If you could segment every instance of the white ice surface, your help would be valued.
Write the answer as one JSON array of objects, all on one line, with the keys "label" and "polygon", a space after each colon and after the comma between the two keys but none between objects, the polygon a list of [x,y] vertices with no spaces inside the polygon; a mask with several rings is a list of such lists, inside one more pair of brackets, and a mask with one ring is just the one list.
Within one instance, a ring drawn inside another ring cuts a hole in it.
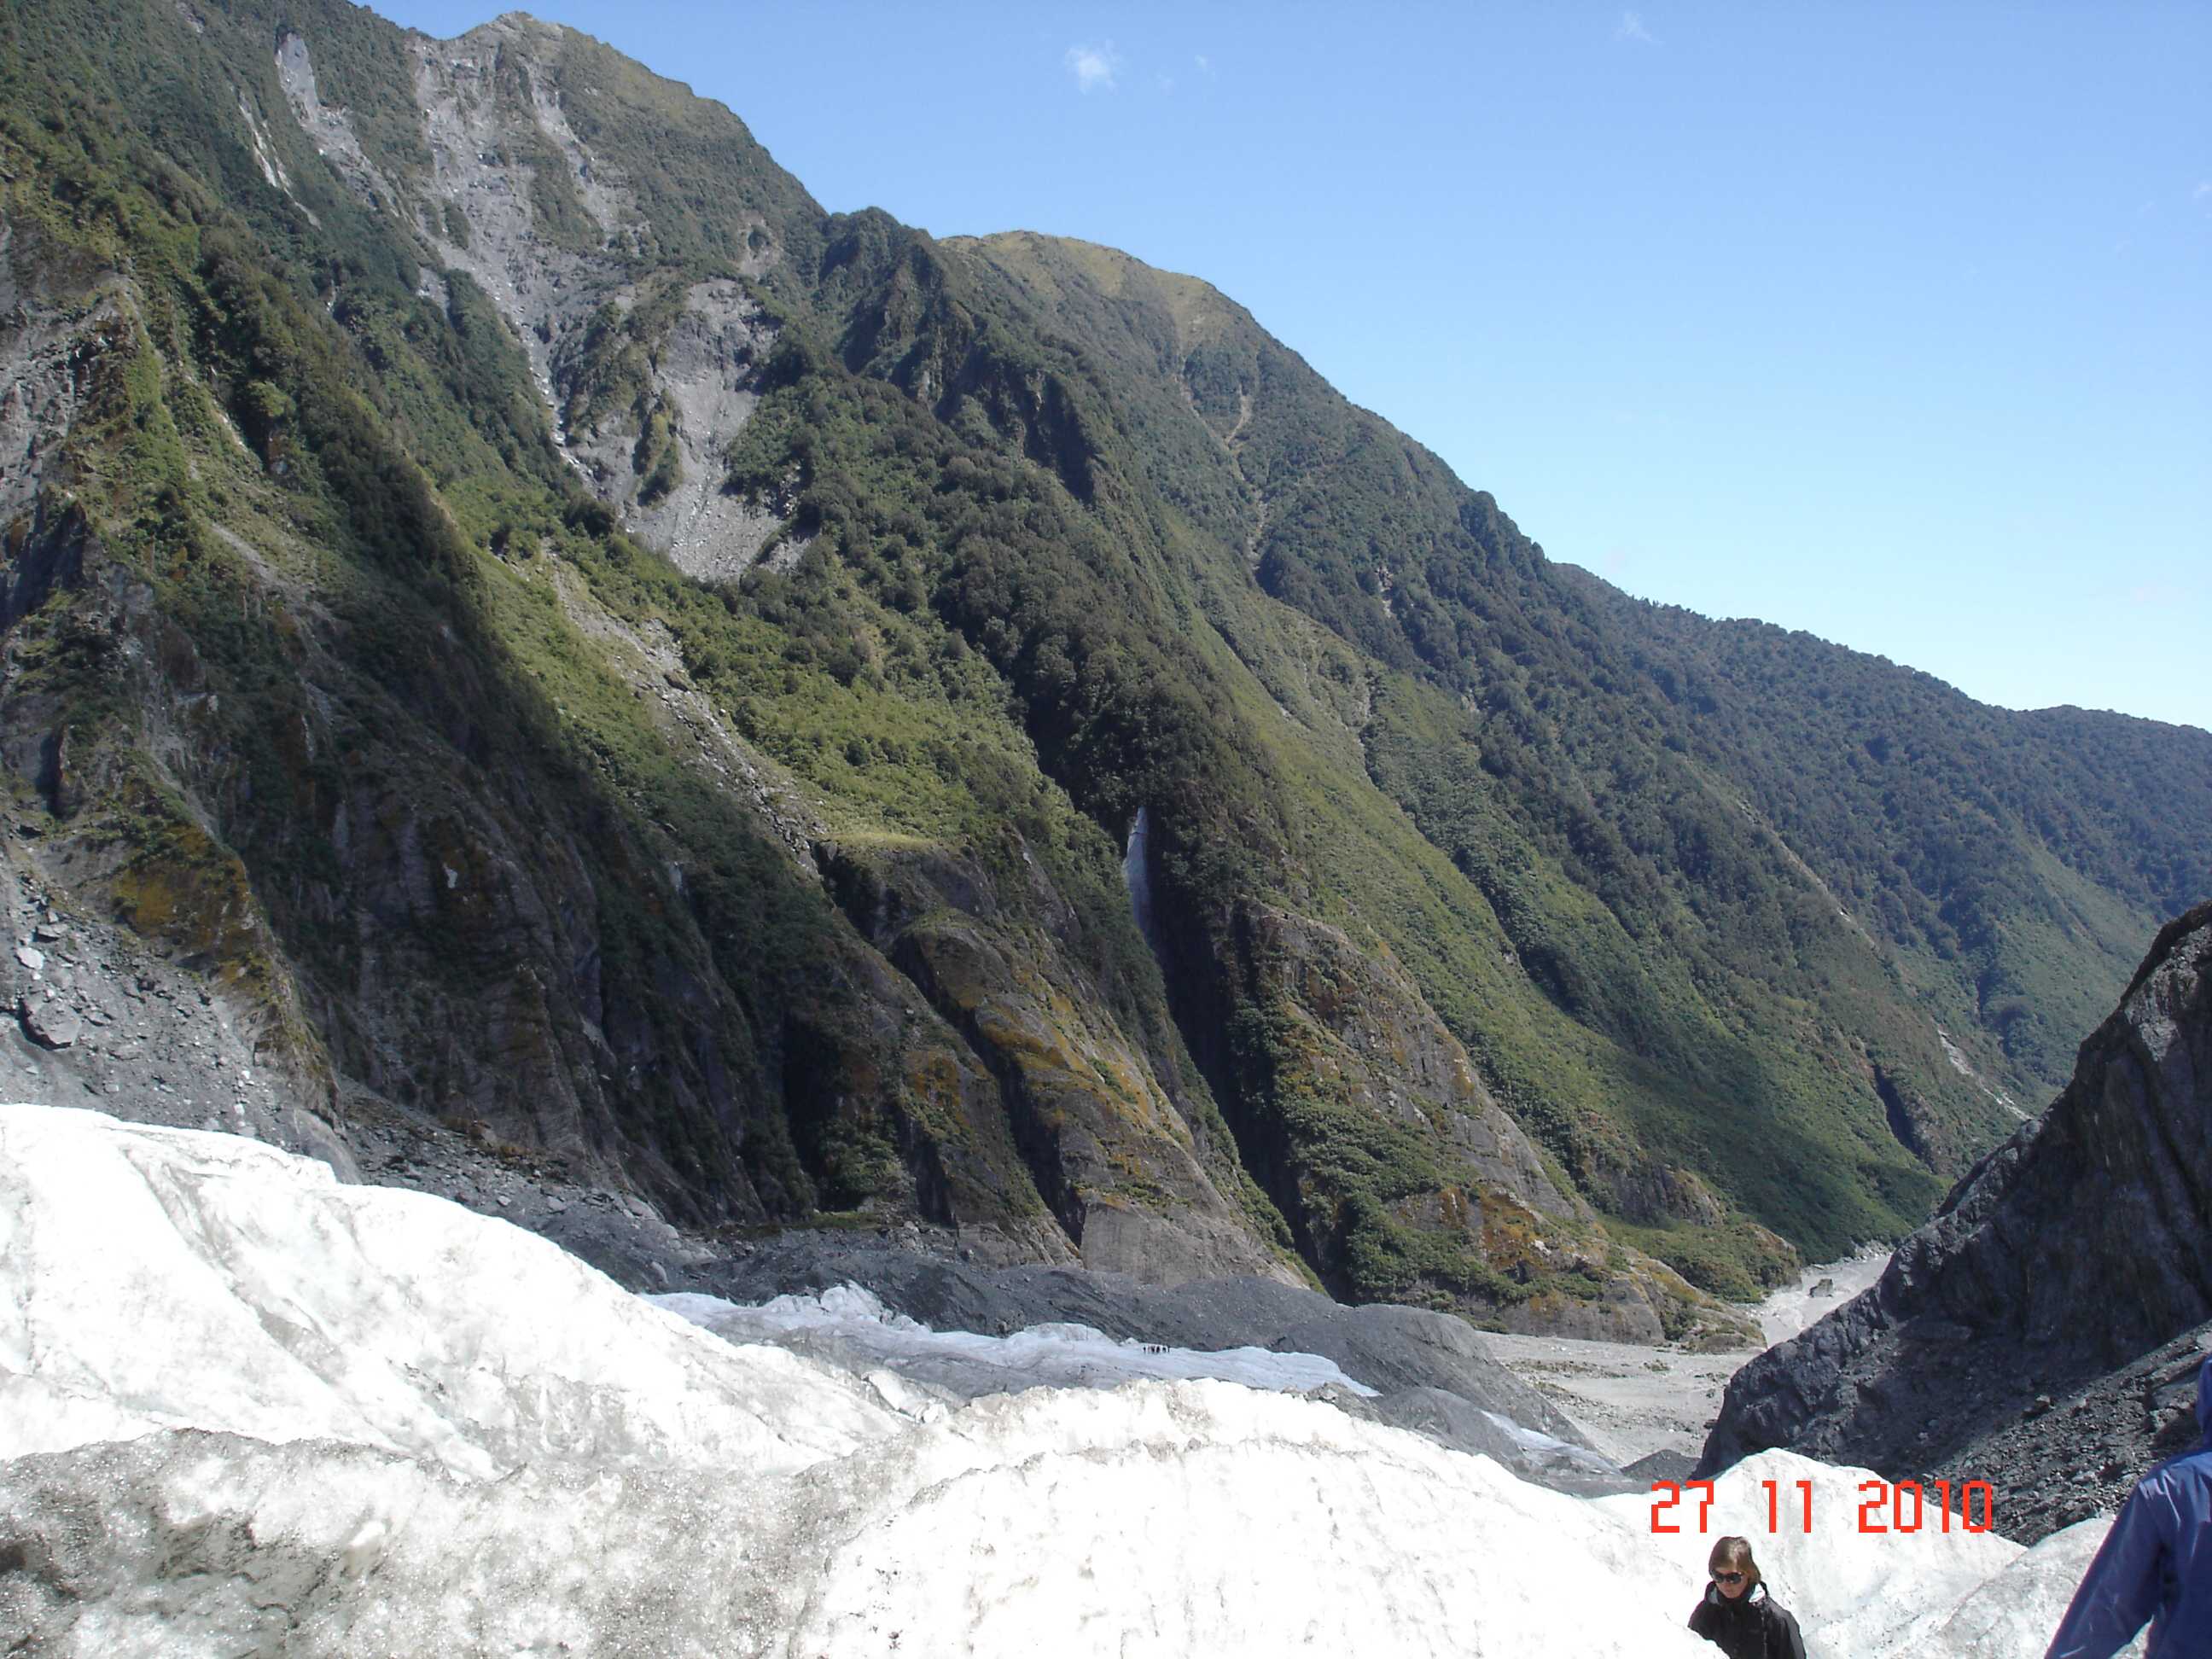
[{"label": "white ice surface", "polygon": [[[1768,1451],[1747,1459],[1714,1482],[1714,1498],[1699,1530],[1698,1497],[1687,1493],[1679,1506],[1657,1516],[1684,1528],[1679,1534],[1651,1535],[1651,1547],[1700,1577],[1714,1539],[1729,1534],[1747,1537],[1771,1595],[1797,1617],[1811,1653],[1838,1656],[1916,1655],[1930,1650],[1920,1640],[1928,1620],[1942,1616],[2022,1554],[2022,1547],[1992,1533],[1968,1534],[1955,1518],[1948,1534],[1931,1515],[1916,1533],[1861,1531],[1862,1484],[1877,1479],[1865,1470],[1832,1468],[1787,1452]],[[1654,1524],[1653,1500],[1647,1496],[1593,1500],[1625,1523]],[[1800,1479],[1812,1482],[1812,1530],[1804,1529]],[[1766,1481],[1776,1484],[1775,1526],[1770,1530]],[[1890,1524],[1887,1508],[1868,1522]]]},{"label": "white ice surface", "polygon": [[463,1476],[492,1476],[536,1458],[787,1469],[848,1451],[891,1421],[879,1406],[792,1355],[764,1352],[746,1360],[690,1324],[628,1295],[558,1247],[513,1226],[467,1224],[459,1206],[421,1194],[338,1184],[325,1165],[235,1136],[119,1124],[92,1111],[0,1106],[0,1458],[179,1427],[217,1428],[263,1440],[329,1439],[422,1457]]},{"label": "white ice surface", "polygon": [[[1821,1659],[2008,1659],[2035,1655],[2095,1534],[2080,1528],[2027,1554],[1995,1537],[1856,1534],[1857,1473],[1769,1453],[1727,1476],[1704,1536],[1654,1537],[1648,1498],[1575,1499],[1522,1482],[1496,1465],[1291,1395],[1210,1379],[1025,1389],[909,1415],[850,1376],[769,1346],[733,1346],[634,1297],[536,1237],[436,1199],[337,1185],[319,1168],[256,1143],[39,1107],[0,1107],[0,1548],[23,1565],[0,1575],[0,1650],[25,1638],[47,1654],[349,1653],[713,1654],[836,1659],[890,1654],[1536,1656],[1696,1659],[1714,1652],[1684,1629],[1717,1532],[1744,1531]],[[1815,1481],[1815,1536],[1767,1535],[1759,1479]]]},{"label": "white ice surface", "polygon": [[[2112,1517],[2100,1515],[2045,1538],[1965,1598],[1947,1617],[1934,1622],[1921,1650],[1934,1659],[2004,1653],[2040,1656],[2108,1529]],[[2116,1659],[2139,1659],[2145,1648],[2140,1635]]]},{"label": "white ice surface", "polygon": [[931,1362],[945,1362],[995,1381],[996,1388],[963,1387],[963,1395],[1039,1386],[1103,1388],[1129,1381],[1218,1379],[1266,1390],[1304,1392],[1332,1383],[1370,1398],[1378,1391],[1348,1377],[1333,1360],[1319,1356],[1248,1346],[1217,1351],[1166,1348],[1115,1338],[1078,1323],[1045,1323],[1001,1337],[958,1331],[939,1332],[886,1308],[870,1291],[848,1283],[815,1295],[786,1295],[754,1306],[691,1292],[653,1296],[649,1300],[733,1342],[772,1341],[803,1334],[829,1334],[895,1370],[931,1368]]}]

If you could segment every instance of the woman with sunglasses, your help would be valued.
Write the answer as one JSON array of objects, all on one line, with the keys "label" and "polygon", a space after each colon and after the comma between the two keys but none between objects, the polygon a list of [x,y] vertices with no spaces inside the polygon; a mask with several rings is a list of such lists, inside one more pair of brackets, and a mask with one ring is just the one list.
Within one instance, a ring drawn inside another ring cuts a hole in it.
[{"label": "woman with sunglasses", "polygon": [[1704,1599],[1689,1617],[1690,1629],[1721,1648],[1729,1659],[1806,1659],[1802,1638],[1795,1618],[1774,1602],[1763,1584],[1747,1538],[1726,1535],[1717,1541],[1709,1558],[1710,1584]]}]

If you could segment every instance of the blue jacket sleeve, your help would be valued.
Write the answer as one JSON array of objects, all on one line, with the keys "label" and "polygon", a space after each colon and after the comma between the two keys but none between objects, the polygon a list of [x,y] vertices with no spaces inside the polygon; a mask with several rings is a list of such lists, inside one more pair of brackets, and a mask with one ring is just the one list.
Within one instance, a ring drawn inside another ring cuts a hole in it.
[{"label": "blue jacket sleeve", "polygon": [[2045,1659],[2111,1659],[2159,1609],[2162,1585],[2161,1557],[2166,1546],[2159,1520],[2158,1494],[2141,1485],[2127,1498],[2075,1594],[2046,1652]]}]

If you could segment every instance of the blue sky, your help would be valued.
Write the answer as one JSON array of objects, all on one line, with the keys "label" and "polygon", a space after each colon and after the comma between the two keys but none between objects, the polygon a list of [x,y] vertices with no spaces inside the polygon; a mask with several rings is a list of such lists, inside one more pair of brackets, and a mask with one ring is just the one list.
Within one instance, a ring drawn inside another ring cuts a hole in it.
[{"label": "blue sky", "polygon": [[[1717,616],[1755,616],[1929,670],[1981,700],[2017,708],[2070,702],[2212,727],[2212,5],[1465,4],[1389,8],[902,4],[757,7],[538,0],[538,14],[579,27],[732,108],[830,209],[877,205],[940,235],[1020,228],[1088,238],[1216,283],[1346,392],[1434,449],[1547,549],[1638,594]],[[487,15],[444,0],[380,6],[399,21],[447,36]]]}]

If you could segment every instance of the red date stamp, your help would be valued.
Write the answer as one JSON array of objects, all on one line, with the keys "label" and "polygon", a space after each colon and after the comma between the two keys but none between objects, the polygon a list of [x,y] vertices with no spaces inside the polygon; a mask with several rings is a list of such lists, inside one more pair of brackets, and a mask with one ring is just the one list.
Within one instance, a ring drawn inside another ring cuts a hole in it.
[{"label": "red date stamp", "polygon": [[[1928,1530],[1948,1533],[1956,1528],[1969,1533],[1988,1533],[1993,1525],[1994,1488],[1988,1481],[1968,1481],[1958,1487],[1955,1510],[1952,1482],[1944,1480],[1927,1483],[1871,1480],[1860,1483],[1856,1529],[1861,1534],[1911,1533]],[[1705,1533],[1715,1491],[1711,1481],[1654,1482],[1650,1528],[1654,1534]],[[1813,1482],[1803,1479],[1786,1485],[1771,1480],[1759,1482],[1765,1498],[1766,1530],[1771,1534],[1781,1531],[1785,1516],[1798,1522],[1797,1529],[1808,1534],[1814,1529]],[[1690,1498],[1696,1500],[1695,1526],[1689,1528],[1687,1513],[1675,1514]]]}]

